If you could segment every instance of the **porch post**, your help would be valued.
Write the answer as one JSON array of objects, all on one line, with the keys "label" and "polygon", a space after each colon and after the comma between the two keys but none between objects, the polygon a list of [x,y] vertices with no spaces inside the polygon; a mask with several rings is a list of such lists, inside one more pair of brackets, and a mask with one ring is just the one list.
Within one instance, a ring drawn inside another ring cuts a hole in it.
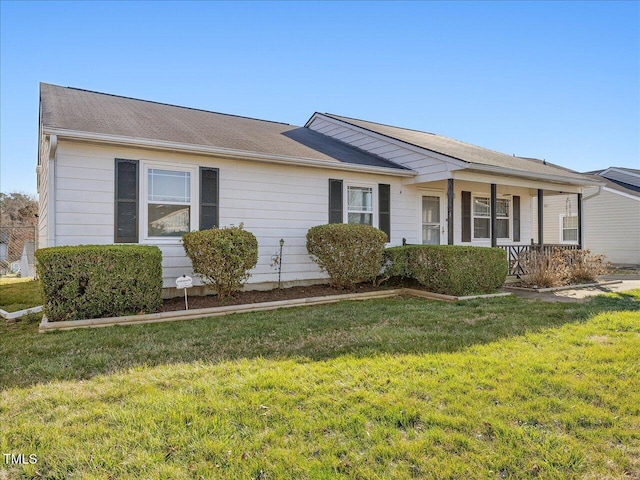
[{"label": "porch post", "polygon": [[577,212],[578,220],[578,248],[581,249],[583,248],[583,233],[582,210],[582,193],[577,193]]},{"label": "porch post", "polygon": [[537,214],[538,220],[538,245],[543,246],[543,220],[544,198],[543,189],[538,189],[538,210]]},{"label": "porch post", "polygon": [[497,247],[497,191],[497,185],[492,183],[491,185],[490,210],[491,237],[491,247]]},{"label": "porch post", "polygon": [[448,179],[447,200],[447,223],[448,245],[454,245],[454,179]]}]

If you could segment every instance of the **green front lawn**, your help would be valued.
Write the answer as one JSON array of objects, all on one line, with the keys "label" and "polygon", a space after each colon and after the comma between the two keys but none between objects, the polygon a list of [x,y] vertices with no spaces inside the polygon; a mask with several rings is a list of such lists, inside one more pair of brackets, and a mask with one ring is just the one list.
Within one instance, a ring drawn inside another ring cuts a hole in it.
[{"label": "green front lawn", "polygon": [[545,303],[506,298],[449,304],[413,299],[393,299],[356,302],[173,323],[38,334],[35,322],[0,326],[0,452],[37,454],[36,465],[0,466],[0,478],[262,478],[329,478],[633,478],[640,470],[640,291],[596,298],[585,304]]},{"label": "green front lawn", "polygon": [[0,309],[4,310],[8,312],[13,312],[37,306],[42,305],[40,287],[40,282],[36,280],[18,279],[2,279],[0,282]]}]

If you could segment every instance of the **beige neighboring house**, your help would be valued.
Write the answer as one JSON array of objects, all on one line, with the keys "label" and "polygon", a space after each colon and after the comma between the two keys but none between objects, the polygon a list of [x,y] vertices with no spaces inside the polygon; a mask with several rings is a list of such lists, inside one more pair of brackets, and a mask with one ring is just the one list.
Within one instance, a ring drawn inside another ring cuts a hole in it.
[{"label": "beige neighboring house", "polygon": [[279,251],[279,240],[284,239],[282,280],[285,286],[326,282],[326,278],[306,251],[306,234],[312,226],[329,223],[356,223],[372,225],[386,232],[389,246],[405,243],[496,246],[507,250],[512,257],[529,248],[535,234],[531,199],[541,192],[545,199],[566,191],[581,196],[588,187],[600,185],[591,178],[548,163],[501,153],[439,135],[326,113],[314,113],[303,127],[292,125],[41,83],[38,172],[39,214],[39,246],[128,243],[156,245],[161,249],[165,295],[175,295],[175,280],[183,274],[192,275],[192,267],[180,241],[183,232],[242,223],[258,239],[259,259],[246,288],[268,288],[278,283],[278,273],[271,265],[271,257]]},{"label": "beige neighboring house", "polygon": [[[640,266],[640,170],[620,167],[611,167],[603,170],[589,172],[585,175],[602,182],[602,186],[586,189],[583,198],[582,216],[584,224],[583,241],[584,247],[597,254],[604,254],[612,264]],[[577,244],[578,205],[575,194],[568,193],[544,199],[545,219],[543,239],[545,243],[572,245]]]}]

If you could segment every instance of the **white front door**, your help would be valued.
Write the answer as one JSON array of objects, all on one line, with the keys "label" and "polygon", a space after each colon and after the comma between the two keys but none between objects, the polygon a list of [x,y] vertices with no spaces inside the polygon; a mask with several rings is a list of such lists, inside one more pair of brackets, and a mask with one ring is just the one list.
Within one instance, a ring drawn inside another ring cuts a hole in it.
[{"label": "white front door", "polygon": [[437,245],[441,244],[441,200],[439,196],[422,196],[422,244],[429,245]]}]

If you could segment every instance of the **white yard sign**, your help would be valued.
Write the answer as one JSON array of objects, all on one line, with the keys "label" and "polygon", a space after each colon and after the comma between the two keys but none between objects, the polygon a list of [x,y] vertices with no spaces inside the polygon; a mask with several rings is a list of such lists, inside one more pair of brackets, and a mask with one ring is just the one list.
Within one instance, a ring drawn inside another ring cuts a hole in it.
[{"label": "white yard sign", "polygon": [[187,289],[193,286],[192,278],[188,276],[184,275],[176,279],[176,288],[179,289],[184,289],[185,303],[185,309],[188,310]]}]

